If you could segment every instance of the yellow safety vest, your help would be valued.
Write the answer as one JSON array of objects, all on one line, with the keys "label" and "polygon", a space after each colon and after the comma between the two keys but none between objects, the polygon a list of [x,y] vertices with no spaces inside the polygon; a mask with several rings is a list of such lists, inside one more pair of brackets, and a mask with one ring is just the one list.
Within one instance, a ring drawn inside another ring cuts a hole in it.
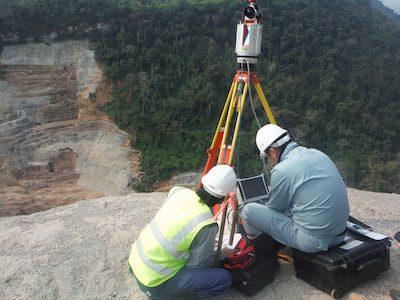
[{"label": "yellow safety vest", "polygon": [[172,277],[181,269],[186,265],[186,261],[189,256],[189,249],[192,242],[199,231],[205,226],[213,223],[212,219],[213,215],[210,208],[204,203],[200,199],[195,192],[186,188],[178,187],[174,187],[170,192],[166,201],[150,223],[145,228],[141,233],[133,245],[129,259],[129,263],[137,279],[144,285],[148,287],[155,287],[166,281]]}]

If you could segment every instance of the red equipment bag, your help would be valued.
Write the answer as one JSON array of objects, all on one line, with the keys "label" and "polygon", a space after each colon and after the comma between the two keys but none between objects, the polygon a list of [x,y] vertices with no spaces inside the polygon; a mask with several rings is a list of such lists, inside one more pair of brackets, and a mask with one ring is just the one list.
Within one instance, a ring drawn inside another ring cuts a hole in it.
[{"label": "red equipment bag", "polygon": [[242,237],[239,241],[235,247],[236,252],[234,256],[227,258],[225,258],[222,262],[222,267],[228,270],[241,269],[245,269],[243,268],[248,267],[255,262],[255,249],[246,238]]}]

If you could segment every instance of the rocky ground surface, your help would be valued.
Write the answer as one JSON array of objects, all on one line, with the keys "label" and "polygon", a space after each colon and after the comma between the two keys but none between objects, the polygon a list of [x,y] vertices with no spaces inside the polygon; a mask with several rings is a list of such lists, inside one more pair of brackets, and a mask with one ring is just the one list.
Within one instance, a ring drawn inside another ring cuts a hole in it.
[{"label": "rocky ground surface", "polygon": [[[0,218],[0,299],[145,299],[128,270],[127,261],[131,246],[143,227],[150,221],[166,197],[166,193],[135,193],[124,196],[110,197],[82,201],[69,205],[29,215]],[[400,230],[400,195],[377,193],[348,189],[352,215],[373,227],[376,231],[389,236]],[[281,260],[281,267],[273,282],[268,285],[251,299],[331,299],[331,297],[296,277],[293,265]],[[400,263],[399,250],[393,242],[390,252],[391,268],[373,280],[364,283],[345,294],[342,299],[352,300],[357,299],[384,300],[390,299],[389,290],[393,288],[400,288]],[[245,299],[249,298],[232,288],[225,294],[213,299]]]}]

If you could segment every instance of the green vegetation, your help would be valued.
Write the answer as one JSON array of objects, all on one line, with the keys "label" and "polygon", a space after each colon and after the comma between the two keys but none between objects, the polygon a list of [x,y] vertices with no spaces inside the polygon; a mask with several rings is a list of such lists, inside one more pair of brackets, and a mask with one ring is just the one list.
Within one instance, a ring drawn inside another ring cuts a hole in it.
[{"label": "green vegetation", "polygon": [[[0,1],[0,34],[17,33],[20,43],[56,31],[60,38],[89,38],[95,44],[96,59],[104,65],[107,80],[113,85],[112,101],[102,108],[119,127],[131,133],[134,138],[133,147],[142,151],[142,170],[145,174],[141,183],[136,186],[139,191],[151,190],[156,187],[154,183],[169,177],[175,172],[204,167],[207,157],[206,151],[210,145],[214,132],[235,72],[241,67],[236,63],[235,46],[236,24],[247,1],[183,1],[78,0],[74,1],[38,0],[4,5],[5,1]],[[400,138],[400,25],[371,8],[369,0],[258,0],[262,10],[264,26],[262,52],[255,70],[278,123],[289,130],[294,139],[303,145],[320,149],[332,157],[347,181],[348,186],[382,192],[400,192]],[[242,121],[239,154],[234,160],[241,177],[261,173],[263,167],[254,143],[257,126],[248,101]],[[257,99],[253,99],[261,125],[268,120]],[[101,30],[84,30],[99,23],[104,25]],[[10,42],[3,39],[2,46]],[[68,31],[70,25],[74,30]]]}]

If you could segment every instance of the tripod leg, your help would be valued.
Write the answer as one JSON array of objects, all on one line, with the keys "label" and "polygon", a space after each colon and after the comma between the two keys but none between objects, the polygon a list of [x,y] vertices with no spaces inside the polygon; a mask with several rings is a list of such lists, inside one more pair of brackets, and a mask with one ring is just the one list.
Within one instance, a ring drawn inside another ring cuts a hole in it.
[{"label": "tripod leg", "polygon": [[230,132],[229,129],[233,114],[236,107],[236,103],[237,95],[236,95],[238,87],[238,82],[234,81],[234,87],[231,96],[229,108],[225,125],[225,130],[223,138],[221,144],[220,152],[218,162],[218,164],[224,163],[226,160],[228,154],[228,151],[227,138]]},{"label": "tripod leg", "polygon": [[276,124],[276,122],[273,115],[269,105],[263,92],[257,77],[255,76],[257,75],[252,74],[251,78],[253,82],[257,92],[259,96],[265,111],[271,124]]},{"label": "tripod leg", "polygon": [[[212,143],[210,147],[207,151],[208,155],[208,159],[205,168],[203,172],[203,176],[213,167],[217,158],[217,156],[220,150],[223,137],[225,130],[226,129],[222,127],[222,124],[226,116],[231,100],[231,96],[236,86],[235,82],[232,82],[232,84],[228,95],[222,112],[220,118],[219,122],[216,129]],[[200,181],[199,187],[201,186],[201,182]]]},{"label": "tripod leg", "polygon": [[231,155],[229,161],[229,163],[230,165],[233,158],[233,154],[236,147],[236,143],[240,127],[240,124],[243,110],[245,102],[247,92],[248,88],[248,84],[247,81],[244,85],[244,87],[242,95],[239,96],[240,99],[239,100],[240,102],[237,108],[237,117],[235,129],[233,136],[232,141]]},{"label": "tripod leg", "polygon": [[217,137],[219,133],[221,130],[222,124],[224,120],[228,110],[231,99],[231,95],[233,94],[236,87],[235,82],[232,83],[232,84],[228,95],[218,124],[216,130],[212,144],[210,148],[215,149],[213,148],[217,147],[219,148],[221,144],[217,144]]}]

